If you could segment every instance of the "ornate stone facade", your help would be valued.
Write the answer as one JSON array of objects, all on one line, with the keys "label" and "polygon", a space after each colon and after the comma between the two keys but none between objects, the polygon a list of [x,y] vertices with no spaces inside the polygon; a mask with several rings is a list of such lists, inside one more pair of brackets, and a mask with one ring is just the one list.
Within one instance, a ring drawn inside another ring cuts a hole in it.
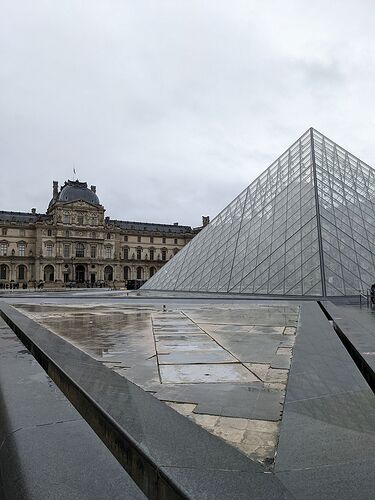
[{"label": "ornate stone facade", "polygon": [[113,220],[105,216],[105,208],[100,204],[94,185],[89,189],[86,183],[68,180],[59,190],[57,181],[53,181],[53,197],[49,204],[46,214],[38,214],[34,208],[30,213],[0,211],[0,287],[14,286],[20,287],[44,285],[48,287],[81,286],[134,286],[148,279],[192,239],[201,228],[192,229],[188,226],[180,226],[177,222],[171,225]]}]

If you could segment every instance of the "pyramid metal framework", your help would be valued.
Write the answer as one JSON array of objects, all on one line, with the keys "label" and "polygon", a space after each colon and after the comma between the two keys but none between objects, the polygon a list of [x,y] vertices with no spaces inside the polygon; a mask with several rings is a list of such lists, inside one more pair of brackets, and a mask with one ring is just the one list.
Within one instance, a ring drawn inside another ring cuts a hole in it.
[{"label": "pyramid metal framework", "polygon": [[345,296],[357,294],[375,282],[375,170],[315,130],[310,128],[283,154],[222,211],[215,219],[143,286],[144,289],[302,296]]}]

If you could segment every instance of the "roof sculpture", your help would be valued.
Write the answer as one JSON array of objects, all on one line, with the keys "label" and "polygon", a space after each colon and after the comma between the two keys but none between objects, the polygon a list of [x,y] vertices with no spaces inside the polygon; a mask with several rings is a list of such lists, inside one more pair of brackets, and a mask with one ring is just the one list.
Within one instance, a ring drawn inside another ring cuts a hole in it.
[{"label": "roof sculpture", "polygon": [[144,285],[143,289],[149,289],[236,293],[270,295],[312,296],[345,296],[357,294],[359,289],[367,289],[375,280],[375,170],[312,128],[306,132],[285,152],[226,207],[210,224]]}]

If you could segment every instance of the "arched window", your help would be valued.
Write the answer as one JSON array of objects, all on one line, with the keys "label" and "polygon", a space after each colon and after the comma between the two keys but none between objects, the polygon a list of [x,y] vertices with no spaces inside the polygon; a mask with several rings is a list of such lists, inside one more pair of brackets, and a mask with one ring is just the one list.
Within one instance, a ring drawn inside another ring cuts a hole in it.
[{"label": "arched window", "polygon": [[139,280],[143,279],[143,268],[141,267],[137,267],[137,279],[141,279]]},{"label": "arched window", "polygon": [[104,269],[104,280],[107,281],[113,281],[113,270],[112,266],[106,266]]},{"label": "arched window", "polygon": [[1,264],[0,267],[0,280],[8,280],[9,278],[9,268],[7,265],[3,264]]},{"label": "arched window", "polygon": [[19,266],[18,267],[18,275],[17,277],[19,281],[23,281],[26,280],[26,267],[25,265],[21,265]]},{"label": "arched window", "polygon": [[150,277],[151,277],[155,274],[156,270],[156,269],[155,267],[151,267],[150,270]]},{"label": "arched window", "polygon": [[130,278],[130,268],[127,266],[125,266],[124,269],[124,280],[129,280]]},{"label": "arched window", "polygon": [[46,265],[44,269],[44,281],[47,282],[53,282],[54,280],[54,267],[51,265]]},{"label": "arched window", "polygon": [[76,246],[76,257],[84,257],[84,247],[83,243],[77,243]]}]

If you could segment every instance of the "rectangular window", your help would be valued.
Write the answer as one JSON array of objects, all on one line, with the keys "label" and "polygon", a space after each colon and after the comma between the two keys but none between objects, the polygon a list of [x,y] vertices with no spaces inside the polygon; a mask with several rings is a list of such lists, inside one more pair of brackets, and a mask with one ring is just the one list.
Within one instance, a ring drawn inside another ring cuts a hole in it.
[{"label": "rectangular window", "polygon": [[70,256],[70,245],[66,244],[65,244],[63,248],[63,254],[64,258],[69,258]]},{"label": "rectangular window", "polygon": [[84,216],[79,216],[77,217],[78,223],[79,225],[83,225],[84,218],[82,217]]},{"label": "rectangular window", "polygon": [[25,245],[24,243],[20,243],[18,246],[18,255],[24,257],[25,255]]},{"label": "rectangular window", "polygon": [[7,278],[7,266],[5,265],[1,265],[0,268],[0,279],[2,280],[6,280]]},{"label": "rectangular window", "polygon": [[150,243],[154,243],[154,238],[152,237],[150,237]]},{"label": "rectangular window", "polygon": [[150,249],[150,260],[154,260],[154,249]]},{"label": "rectangular window", "polygon": [[162,239],[162,243],[166,243],[166,239],[164,236]]},{"label": "rectangular window", "polygon": [[20,229],[20,236],[25,236],[25,229]]},{"label": "rectangular window", "polygon": [[84,257],[84,245],[81,243],[77,243],[76,248],[76,257]]},{"label": "rectangular window", "polygon": [[165,261],[166,259],[166,254],[167,254],[166,250],[162,250],[162,260]]},{"label": "rectangular window", "polygon": [[141,242],[141,236],[138,236],[137,239],[138,242]]},{"label": "rectangular window", "polygon": [[91,246],[91,258],[96,258],[96,246]]},{"label": "rectangular window", "polygon": [[137,260],[141,260],[142,258],[142,251],[139,247],[137,250]]},{"label": "rectangular window", "polygon": [[70,224],[70,218],[69,214],[64,214],[63,217],[63,223]]},{"label": "rectangular window", "polygon": [[128,248],[124,248],[124,260],[129,260],[129,250]]},{"label": "rectangular window", "polygon": [[4,235],[2,236],[7,235],[7,228],[2,228],[2,235]]},{"label": "rectangular window", "polygon": [[112,258],[112,247],[108,246],[106,247],[105,248],[105,254],[106,258]]},{"label": "rectangular window", "polygon": [[18,272],[18,280],[23,280],[21,281],[25,280],[25,266],[21,265],[20,267],[19,265]]},{"label": "rectangular window", "polygon": [[126,235],[124,235],[124,241],[127,242],[128,240],[128,236]]},{"label": "rectangular window", "polygon": [[53,250],[52,243],[51,245],[50,243],[46,245],[46,256],[48,257],[52,257],[52,248]]},{"label": "rectangular window", "polygon": [[7,246],[9,246],[5,243],[1,243],[0,246],[0,256],[6,256],[7,254]]},{"label": "rectangular window", "polygon": [[178,244],[178,241],[176,237],[174,240],[174,244]]}]

